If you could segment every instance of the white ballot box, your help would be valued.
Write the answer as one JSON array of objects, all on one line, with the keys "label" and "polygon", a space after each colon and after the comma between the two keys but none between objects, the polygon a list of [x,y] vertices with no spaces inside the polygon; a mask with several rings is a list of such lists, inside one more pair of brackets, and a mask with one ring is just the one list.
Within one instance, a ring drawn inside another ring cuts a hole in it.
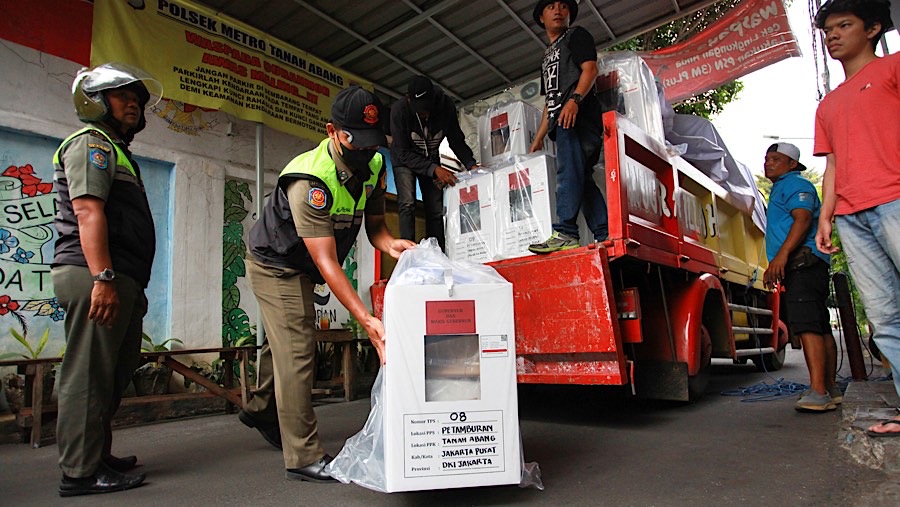
[{"label": "white ballot box", "polygon": [[386,490],[390,492],[513,484],[519,484],[522,468],[517,405],[512,285],[506,282],[450,285],[451,276],[445,273],[447,284],[413,285],[388,285],[385,292],[384,321],[386,333],[387,359],[384,367],[384,437]]},{"label": "white ballot box", "polygon": [[532,255],[528,250],[529,245],[542,242],[550,237],[556,209],[556,166],[555,157],[541,155],[528,158],[518,157],[516,163],[494,170],[494,182],[496,233],[496,253],[494,259],[504,259]]},{"label": "white ballot box", "polygon": [[455,186],[445,188],[446,221],[445,232],[445,239],[447,255],[451,260],[467,260],[480,263],[488,262],[495,259],[495,225],[493,181],[490,171],[484,170],[471,171],[457,174],[459,181]]},{"label": "white ballot box", "polygon": [[[522,101],[516,101],[505,105],[492,107],[479,119],[478,128],[478,136],[481,156],[480,163],[485,166],[489,166],[505,164],[515,156],[526,154],[534,140],[541,123],[542,111]],[[544,151],[554,154],[555,144],[546,137],[544,143]]]}]

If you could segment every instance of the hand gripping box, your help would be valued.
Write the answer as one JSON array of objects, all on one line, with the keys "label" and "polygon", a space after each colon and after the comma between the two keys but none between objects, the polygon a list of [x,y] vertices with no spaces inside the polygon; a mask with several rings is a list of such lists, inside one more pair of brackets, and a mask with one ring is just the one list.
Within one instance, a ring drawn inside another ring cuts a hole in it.
[{"label": "hand gripping box", "polygon": [[[480,150],[481,164],[485,166],[492,166],[504,164],[511,160],[514,156],[527,154],[534,140],[541,123],[542,112],[534,107],[522,101],[516,101],[500,106],[492,106],[478,121],[478,135]],[[550,154],[555,154],[553,142],[545,137],[544,144],[544,151]]]},{"label": "hand gripping box", "polygon": [[556,209],[556,162],[554,157],[543,155],[528,157],[517,157],[514,164],[505,166],[494,171],[494,183],[496,231],[496,254],[494,259],[504,259],[532,255],[528,250],[529,245],[542,242],[550,237]]},{"label": "hand gripping box", "polygon": [[467,260],[480,263],[488,262],[495,259],[495,217],[493,209],[493,181],[491,173],[485,170],[458,173],[459,182],[455,186],[445,188],[446,217],[445,236],[447,256],[452,260]]},{"label": "hand gripping box", "polygon": [[386,488],[388,492],[512,484],[519,484],[522,470],[517,405],[512,286],[508,283],[478,283],[448,287],[444,285],[388,285],[385,295],[384,311],[387,351],[385,370],[384,439]]}]

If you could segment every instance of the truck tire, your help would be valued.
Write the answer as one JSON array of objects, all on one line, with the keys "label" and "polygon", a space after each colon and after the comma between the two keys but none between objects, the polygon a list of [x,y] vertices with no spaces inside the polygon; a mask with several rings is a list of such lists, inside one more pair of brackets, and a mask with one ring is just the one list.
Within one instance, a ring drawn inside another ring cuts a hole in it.
[{"label": "truck tire", "polygon": [[700,368],[697,374],[688,378],[688,391],[690,402],[698,401],[704,394],[709,382],[712,346],[711,343],[711,338],[706,326],[701,325],[700,334],[700,352],[701,356],[700,363]]},{"label": "truck tire", "polygon": [[752,356],[752,359],[758,371],[763,372],[763,371],[770,372],[778,371],[783,367],[785,360],[786,349],[784,348],[774,353],[768,353],[761,356]]}]

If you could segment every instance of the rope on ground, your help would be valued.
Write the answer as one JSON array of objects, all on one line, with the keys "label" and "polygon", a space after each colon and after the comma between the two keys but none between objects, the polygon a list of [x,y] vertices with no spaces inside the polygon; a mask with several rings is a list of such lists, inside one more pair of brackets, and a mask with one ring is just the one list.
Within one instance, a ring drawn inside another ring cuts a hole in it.
[{"label": "rope on ground", "polygon": [[748,402],[769,401],[788,396],[797,396],[810,387],[807,384],[785,381],[784,378],[779,378],[770,384],[763,381],[748,387],[744,387],[723,391],[719,393],[723,396],[743,396],[748,397],[740,402]]}]

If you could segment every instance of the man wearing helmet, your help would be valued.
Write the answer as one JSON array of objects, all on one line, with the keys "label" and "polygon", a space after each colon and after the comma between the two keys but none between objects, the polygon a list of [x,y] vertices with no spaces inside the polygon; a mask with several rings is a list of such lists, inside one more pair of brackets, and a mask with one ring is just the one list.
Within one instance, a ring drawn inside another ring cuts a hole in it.
[{"label": "man wearing helmet", "polygon": [[52,270],[54,288],[60,304],[64,309],[67,347],[60,374],[57,437],[63,476],[59,489],[60,497],[118,491],[140,486],[145,474],[124,474],[136,466],[136,457],[117,458],[111,455],[111,420],[139,361],[143,317],[148,309],[144,291],[149,281],[155,249],[155,229],[138,165],[127,147],[134,136],[145,127],[144,110],[150,100],[151,90],[158,98],[163,90],[157,81],[139,69],[122,64],[105,64],[90,70],[82,68],[73,82],[73,99],[79,119],[88,125],[64,139],[54,156],[57,213],[55,223],[58,234]]}]

